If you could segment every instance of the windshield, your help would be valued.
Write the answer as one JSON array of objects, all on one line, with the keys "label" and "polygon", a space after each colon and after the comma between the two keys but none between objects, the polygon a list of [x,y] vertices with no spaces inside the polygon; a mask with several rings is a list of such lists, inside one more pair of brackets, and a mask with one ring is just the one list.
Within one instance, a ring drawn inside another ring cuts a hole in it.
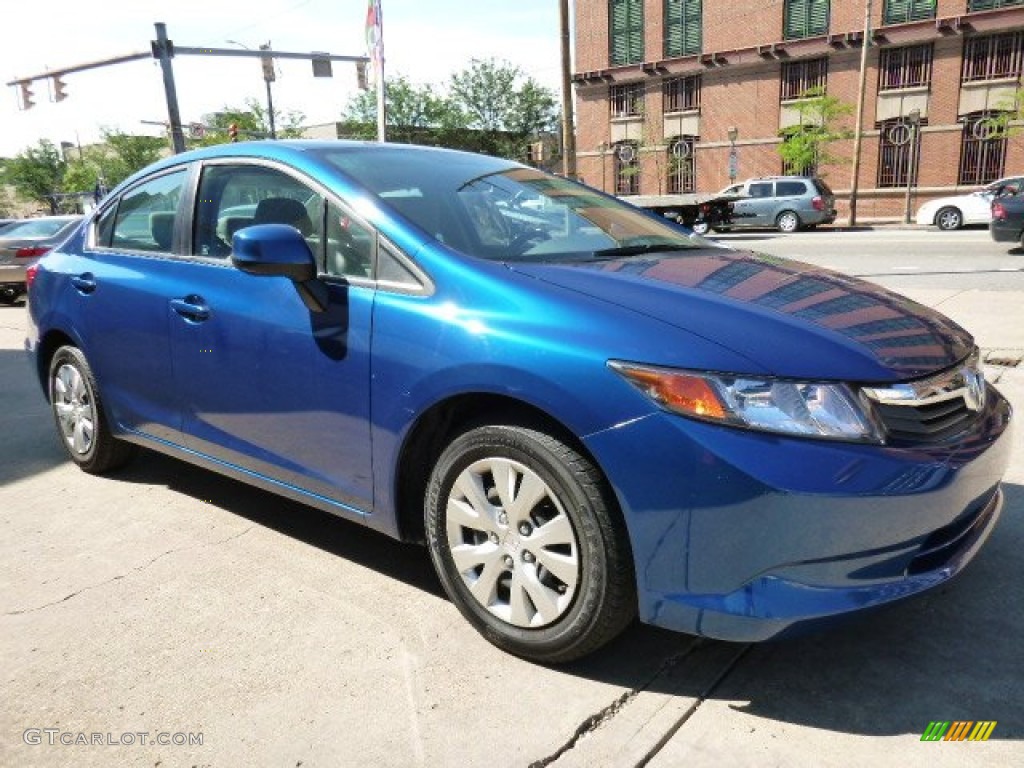
[{"label": "windshield", "polygon": [[442,243],[469,255],[497,261],[570,261],[602,259],[646,253],[715,246],[679,226],[569,180],[489,157],[434,151],[392,152],[331,152],[324,157],[375,194],[385,204]]}]

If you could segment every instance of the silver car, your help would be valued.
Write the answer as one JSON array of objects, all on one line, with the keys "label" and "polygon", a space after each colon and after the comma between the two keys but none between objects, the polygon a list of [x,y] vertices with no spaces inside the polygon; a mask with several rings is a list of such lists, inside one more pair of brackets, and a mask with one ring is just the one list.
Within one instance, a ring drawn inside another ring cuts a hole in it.
[{"label": "silver car", "polygon": [[12,304],[26,291],[25,270],[41,256],[63,241],[84,218],[76,214],[75,216],[46,216],[22,220],[8,225],[0,231],[0,303]]},{"label": "silver car", "polygon": [[837,216],[834,193],[821,178],[807,176],[758,177],[726,188],[718,194],[725,195],[741,195],[733,204],[733,216],[730,227],[744,227],[775,228],[782,232],[792,232],[834,222]]}]

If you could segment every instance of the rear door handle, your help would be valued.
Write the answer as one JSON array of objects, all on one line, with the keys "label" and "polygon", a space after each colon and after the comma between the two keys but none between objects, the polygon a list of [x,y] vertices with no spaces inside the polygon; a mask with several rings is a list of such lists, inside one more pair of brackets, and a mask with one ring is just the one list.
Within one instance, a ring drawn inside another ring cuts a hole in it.
[{"label": "rear door handle", "polygon": [[190,295],[183,298],[173,299],[170,302],[171,308],[177,313],[188,320],[195,322],[201,322],[209,318],[210,314],[210,309],[201,296],[194,295]]},{"label": "rear door handle", "polygon": [[87,272],[71,277],[70,281],[75,288],[82,294],[90,294],[96,289],[97,285],[94,275],[90,272]]}]

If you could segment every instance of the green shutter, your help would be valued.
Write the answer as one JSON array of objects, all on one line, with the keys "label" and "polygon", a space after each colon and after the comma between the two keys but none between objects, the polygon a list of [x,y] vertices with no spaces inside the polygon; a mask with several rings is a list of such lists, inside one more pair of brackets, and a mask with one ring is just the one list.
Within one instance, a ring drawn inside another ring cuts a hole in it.
[{"label": "green shutter", "polygon": [[830,5],[828,0],[786,0],[784,11],[784,37],[789,40],[827,34],[829,26]]},{"label": "green shutter", "polygon": [[883,20],[885,24],[895,24],[924,19],[934,18],[936,14],[936,0],[886,0],[884,10]]},{"label": "green shutter", "polygon": [[1024,4],[1024,0],[969,0],[968,5],[968,11],[981,11],[994,9],[1002,7]]},{"label": "green shutter", "polygon": [[616,66],[640,62],[643,60],[644,46],[643,11],[643,0],[610,0],[610,57],[612,66]]},{"label": "green shutter", "polygon": [[695,55],[702,51],[702,0],[665,0],[664,9],[664,26],[665,30],[664,53],[665,58]]}]

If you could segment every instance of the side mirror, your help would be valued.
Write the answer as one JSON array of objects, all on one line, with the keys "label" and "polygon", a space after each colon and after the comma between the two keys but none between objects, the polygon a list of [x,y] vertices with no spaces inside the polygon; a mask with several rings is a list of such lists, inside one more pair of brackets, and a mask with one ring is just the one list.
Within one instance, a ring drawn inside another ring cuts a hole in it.
[{"label": "side mirror", "polygon": [[302,300],[311,311],[320,312],[326,308],[327,300],[326,288],[317,280],[317,269],[314,256],[300,232],[293,227],[282,224],[261,224],[244,228],[235,233],[232,239],[232,263],[243,272],[258,276],[277,276],[286,277],[294,282]]}]

